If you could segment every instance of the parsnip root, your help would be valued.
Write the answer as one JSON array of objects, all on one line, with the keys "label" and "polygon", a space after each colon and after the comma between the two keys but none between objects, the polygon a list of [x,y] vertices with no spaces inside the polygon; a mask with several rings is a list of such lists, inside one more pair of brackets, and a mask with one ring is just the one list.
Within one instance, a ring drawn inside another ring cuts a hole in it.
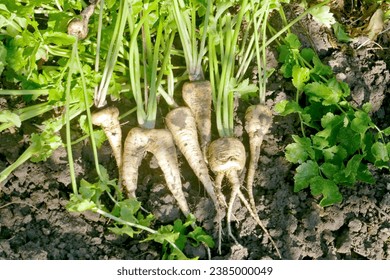
[{"label": "parsnip root", "polygon": [[121,169],[122,165],[122,133],[119,120],[119,110],[115,107],[109,107],[104,109],[97,112],[93,113],[92,118],[92,122],[93,124],[101,127],[105,133],[110,144],[111,145],[118,168]]},{"label": "parsnip root", "polygon": [[215,205],[216,212],[217,226],[219,237],[219,247],[220,249],[221,235],[221,226],[222,212],[224,204],[220,204],[221,202],[217,197],[214,190],[214,185],[209,175],[207,166],[198,141],[198,136],[195,119],[190,109],[186,107],[179,107],[174,109],[167,114],[165,122],[167,127],[171,132],[174,140],[179,149],[183,154],[195,174],[201,182]]},{"label": "parsnip root", "polygon": [[122,176],[121,172],[122,168],[122,133],[119,120],[119,110],[115,107],[109,107],[104,109],[97,112],[93,113],[92,118],[92,122],[93,124],[101,127],[105,133],[112,149],[118,168],[119,172],[119,177],[118,184],[120,188],[121,186]]},{"label": "parsnip root", "polygon": [[214,141],[209,145],[208,152],[209,165],[211,169],[216,175],[216,185],[217,195],[222,195],[220,191],[223,177],[226,176],[231,185],[232,189],[231,196],[228,204],[227,219],[228,234],[234,241],[238,243],[231,231],[231,220],[234,203],[237,194],[244,204],[250,214],[255,220],[270,240],[276,250],[279,257],[281,257],[280,253],[274,241],[258,217],[252,209],[252,208],[242,193],[240,189],[241,184],[239,179],[239,175],[242,171],[245,165],[246,158],[244,145],[237,139],[230,137],[226,137],[224,138],[220,138]]},{"label": "parsnip root", "polygon": [[81,15],[81,19],[74,19],[69,23],[68,28],[68,34],[76,37],[80,40],[82,40],[86,38],[88,34],[88,26],[89,20],[93,13],[96,6],[99,1],[94,1],[96,2],[92,3],[83,10],[80,15]]},{"label": "parsnip root", "polygon": [[197,127],[199,133],[200,139],[200,145],[205,157],[207,146],[210,142],[211,138],[211,115],[212,93],[211,85],[209,81],[203,80],[205,81],[198,81],[186,82],[183,86],[182,91],[182,95],[184,100],[186,104],[191,110],[195,118]]},{"label": "parsnip root", "polygon": [[203,157],[198,141],[198,137],[195,120],[189,108],[185,107],[179,107],[169,112],[166,117],[166,126],[171,132],[174,140],[179,149],[183,154],[195,174],[202,183],[213,202],[216,204],[217,200],[214,189],[214,185],[209,175],[207,165]]},{"label": "parsnip root", "polygon": [[247,178],[247,188],[249,199],[252,209],[255,213],[257,212],[254,198],[253,193],[253,184],[256,170],[258,165],[258,161],[260,156],[261,146],[265,135],[268,131],[272,123],[272,113],[266,106],[258,104],[260,105],[253,105],[248,108],[245,115],[245,129],[248,134],[249,138],[250,152],[250,158],[248,167]]},{"label": "parsnip root", "polygon": [[139,127],[131,129],[126,139],[124,146],[122,171],[123,177],[123,185],[127,190],[129,196],[134,197],[137,186],[138,176],[138,169],[146,152],[152,153],[155,157],[164,175],[167,185],[177,202],[183,214],[187,217],[190,212],[187,202],[182,189],[182,185],[180,177],[180,173],[177,160],[177,155],[176,150],[171,133],[167,130],[163,129],[145,129]]},{"label": "parsnip root", "polygon": [[[221,191],[222,187],[221,185],[224,177],[227,176],[232,186],[238,185],[238,189],[240,185],[238,177],[238,173],[241,173],[245,165],[246,158],[244,145],[237,139],[230,137],[223,137],[211,142],[208,148],[207,153],[210,169],[217,175],[215,188],[220,201],[224,201],[225,200]],[[232,234],[230,222],[231,222],[232,212],[234,201],[237,194],[237,188],[234,187],[228,204],[227,217],[228,234],[233,240],[237,242],[233,234]],[[232,182],[232,178],[237,181]]]}]

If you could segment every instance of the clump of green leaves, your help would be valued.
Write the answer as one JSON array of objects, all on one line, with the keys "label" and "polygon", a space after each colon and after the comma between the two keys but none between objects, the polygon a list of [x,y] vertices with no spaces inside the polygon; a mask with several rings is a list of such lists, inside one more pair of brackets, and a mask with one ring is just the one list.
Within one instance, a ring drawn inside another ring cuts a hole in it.
[{"label": "clump of green leaves", "polygon": [[373,122],[370,116],[371,105],[367,103],[360,108],[353,107],[348,101],[350,90],[347,84],[336,79],[330,67],[323,64],[313,50],[308,48],[302,48],[297,36],[290,34],[285,39],[284,44],[279,47],[279,61],[282,65],[281,70],[285,78],[291,78],[296,91],[295,100],[285,100],[276,105],[276,111],[283,116],[295,113],[300,117],[302,135],[292,135],[293,142],[286,147],[285,155],[287,160],[298,165],[294,179],[294,191],[297,192],[309,187],[313,196],[322,196],[320,206],[326,206],[341,202],[342,198],[339,187],[353,187],[357,182],[374,183],[375,181],[368,167],[369,162],[378,168],[389,168],[390,143],[386,141],[386,137],[390,135],[390,127],[383,130],[379,129]]},{"label": "clump of green leaves", "polygon": [[[202,228],[195,225],[196,218],[192,215],[189,215],[184,223],[180,220],[176,220],[173,225],[161,225],[158,230],[153,230],[151,227],[155,217],[151,214],[145,215],[141,209],[141,203],[134,198],[129,199],[125,198],[116,184],[115,180],[110,180],[107,172],[105,168],[100,166],[101,175],[96,183],[90,183],[82,179],[77,193],[73,193],[67,206],[67,210],[77,212],[92,211],[112,220],[113,224],[109,229],[116,234],[120,235],[125,234],[132,238],[137,235],[146,236],[141,242],[153,241],[162,245],[163,259],[188,259],[183,252],[183,250],[187,242],[196,247],[202,244],[210,248],[214,247],[214,241]],[[111,194],[114,189],[115,197]]]}]

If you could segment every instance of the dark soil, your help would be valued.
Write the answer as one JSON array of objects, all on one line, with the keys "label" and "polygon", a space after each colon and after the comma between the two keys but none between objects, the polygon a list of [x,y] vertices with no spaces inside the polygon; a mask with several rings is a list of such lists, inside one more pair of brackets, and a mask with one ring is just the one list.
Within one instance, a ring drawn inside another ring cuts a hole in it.
[{"label": "dark soil", "polygon": [[[371,168],[377,182],[373,185],[359,184],[354,189],[343,189],[344,202],[324,209],[317,205],[318,200],[307,192],[293,193],[293,175],[296,167],[284,159],[284,148],[292,141],[291,134],[299,134],[298,121],[294,116],[282,117],[275,115],[273,125],[264,142],[254,188],[258,214],[278,246],[284,259],[390,259],[390,175],[388,171]],[[0,203],[0,259],[161,259],[161,247],[155,243],[138,243],[142,236],[135,239],[125,236],[116,236],[107,229],[111,222],[93,213],[69,213],[65,207],[71,194],[70,177],[67,170],[66,151],[60,147],[47,162],[34,164],[27,162],[12,174],[1,186]],[[307,46],[314,47],[324,61],[331,66],[339,78],[350,84],[353,104],[359,106],[368,101],[373,104],[373,121],[381,128],[389,127],[390,93],[390,54],[386,49],[390,47],[389,35],[383,34],[377,40],[383,49],[372,43],[358,49],[364,38],[360,38],[349,44],[335,48],[327,39],[328,33],[312,22],[303,22],[296,30]],[[225,234],[221,256],[212,250],[212,259],[273,259],[277,257],[271,244],[240,202],[236,201],[234,212],[236,220],[231,226],[240,245],[234,244]],[[152,161],[141,169],[137,194],[145,207],[155,215],[159,223],[169,223],[182,216],[173,198],[165,186],[162,175],[153,160],[149,157]],[[181,156],[184,188],[191,208],[201,225],[211,234],[214,230],[214,212],[212,203]],[[23,136],[34,124],[24,124],[19,131],[7,131],[0,134],[0,169],[4,168],[18,157],[26,147]],[[275,73],[269,83],[267,102],[271,108],[278,102],[292,95],[292,86]],[[91,177],[92,161],[87,142],[75,147],[75,165],[79,179]],[[100,151],[101,162],[116,177],[115,161],[107,142]],[[242,126],[245,104],[238,106],[236,134],[247,144],[247,139]],[[187,248],[186,253],[190,256],[207,257],[204,249]],[[0,108],[13,108],[10,99],[0,98]],[[270,64],[277,66],[272,52],[270,52]]]}]

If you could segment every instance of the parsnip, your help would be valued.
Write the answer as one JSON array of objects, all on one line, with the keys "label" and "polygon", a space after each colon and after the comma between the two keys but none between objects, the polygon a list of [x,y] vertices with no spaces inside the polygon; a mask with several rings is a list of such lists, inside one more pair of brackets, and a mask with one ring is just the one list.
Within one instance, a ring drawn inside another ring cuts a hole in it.
[{"label": "parsnip", "polygon": [[190,213],[188,205],[182,189],[179,167],[178,166],[176,149],[174,143],[171,133],[167,130],[163,129],[146,129],[136,127],[131,130],[126,138],[124,145],[122,172],[123,176],[123,186],[127,189],[129,196],[134,197],[137,186],[138,176],[138,169],[143,158],[147,152],[153,153],[163,173],[168,187],[175,198],[182,212],[186,216]]},{"label": "parsnip", "polygon": [[214,185],[210,177],[207,165],[198,142],[198,136],[195,119],[190,109],[186,107],[178,107],[168,113],[165,120],[167,128],[171,131],[174,140],[179,149],[183,154],[195,174],[202,183],[213,202],[215,206],[217,214],[216,216],[217,222],[217,226],[219,237],[219,248],[220,250],[221,238],[221,223],[222,211],[226,202],[219,199],[217,197],[214,190]]},{"label": "parsnip", "polygon": [[88,34],[88,26],[89,20],[93,13],[96,6],[99,1],[97,0],[98,1],[94,1],[81,12],[81,19],[73,19],[68,25],[68,34],[76,37],[80,40],[82,40],[86,38]]},{"label": "parsnip", "polygon": [[122,133],[118,117],[119,117],[119,110],[115,107],[109,107],[102,110],[96,112],[92,114],[92,122],[93,124],[101,127],[105,133],[113,151],[114,156],[119,170],[121,170],[122,164]]},{"label": "parsnip", "polygon": [[205,80],[201,81],[195,81],[187,82],[183,85],[182,92],[183,99],[188,107],[190,108],[195,118],[196,123],[198,131],[199,131],[201,148],[205,156],[205,154],[207,145],[209,144],[211,137],[211,115],[212,93],[211,85],[209,81]]},{"label": "parsnip", "polygon": [[178,107],[168,113],[165,119],[167,128],[171,131],[174,140],[180,151],[182,152],[190,166],[193,170],[195,174],[204,186],[214,203],[216,203],[217,199],[214,190],[213,182],[211,180],[208,172],[208,168],[205,162],[197,140],[198,136],[194,117],[188,107]]},{"label": "parsnip", "polygon": [[275,248],[279,257],[281,257],[280,253],[275,243],[261,222],[259,218],[254,212],[242,193],[240,189],[241,184],[239,179],[239,175],[242,171],[245,165],[246,158],[244,145],[237,139],[232,137],[222,137],[210,143],[207,153],[211,170],[217,175],[216,184],[216,188],[221,189],[220,183],[221,184],[224,176],[226,176],[230,183],[232,188],[231,196],[228,205],[227,218],[228,234],[236,243],[237,241],[232,233],[230,224],[231,220],[233,207],[236,196],[238,195],[251,215],[262,229],[269,239]]},{"label": "parsnip", "polygon": [[136,196],[135,192],[137,188],[138,178],[138,169],[146,153],[146,147],[148,144],[149,138],[145,133],[143,129],[137,127],[130,130],[126,138],[124,143],[123,152],[122,177],[122,185],[125,189],[129,197],[135,198]]},{"label": "parsnip", "polygon": [[248,134],[249,138],[250,152],[250,159],[248,167],[247,178],[247,187],[249,199],[252,209],[256,214],[256,208],[254,199],[253,194],[253,184],[254,180],[255,172],[257,168],[260,155],[261,145],[263,141],[265,135],[268,131],[272,123],[272,112],[264,105],[259,104],[257,105],[253,105],[248,108],[245,115],[245,129]]},{"label": "parsnip", "polygon": [[227,218],[228,234],[235,240],[236,240],[232,234],[230,224],[232,213],[232,209],[235,198],[237,194],[237,186],[239,190],[240,184],[235,182],[239,182],[238,175],[244,169],[246,158],[244,145],[237,139],[232,137],[222,137],[210,143],[207,151],[207,155],[210,168],[216,175],[216,183],[215,188],[220,201],[224,201],[225,200],[221,191],[223,178],[227,175],[233,189],[231,197],[228,204]]}]

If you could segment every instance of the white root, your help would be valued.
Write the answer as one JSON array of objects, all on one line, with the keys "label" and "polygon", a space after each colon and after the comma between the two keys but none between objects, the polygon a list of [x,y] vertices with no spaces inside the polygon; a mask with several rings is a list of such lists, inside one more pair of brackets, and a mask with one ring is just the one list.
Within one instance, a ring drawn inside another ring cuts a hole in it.
[{"label": "white root", "polygon": [[250,203],[253,211],[256,212],[256,207],[254,198],[253,193],[253,185],[255,174],[260,156],[261,147],[264,137],[267,133],[272,123],[272,112],[265,106],[260,104],[258,105],[253,105],[248,108],[245,115],[245,129],[248,134],[249,138],[250,154],[250,159],[248,167],[247,176],[247,189]]},{"label": "white root", "polygon": [[216,174],[221,173],[227,172],[229,170],[236,170],[240,172],[242,171],[245,165],[246,157],[245,153],[245,149],[242,143],[238,139],[231,137],[224,137],[218,139],[214,141],[209,145],[208,152],[207,157],[208,155],[210,169]]},{"label": "white root", "polygon": [[122,171],[123,175],[123,184],[127,189],[130,196],[135,197],[135,192],[137,187],[138,169],[143,158],[146,152],[152,153],[155,157],[164,175],[167,185],[177,202],[184,215],[187,217],[190,212],[186,199],[183,192],[177,158],[176,150],[171,133],[167,130],[163,129],[153,129],[133,128],[129,133],[125,141],[123,157],[123,167]]},{"label": "white root", "polygon": [[148,145],[149,139],[147,135],[145,134],[143,129],[137,127],[130,130],[125,140],[124,145],[123,152],[122,177],[122,185],[126,190],[129,197],[136,197],[135,191],[136,192],[138,180],[138,169],[146,153],[146,146]]},{"label": "white root", "polygon": [[[214,141],[209,145],[208,154],[210,168],[217,175],[216,184],[219,189],[224,176],[226,176],[230,183],[232,188],[231,196],[228,204],[227,219],[228,234],[234,241],[238,243],[231,230],[231,220],[235,198],[238,196],[242,201],[250,214],[255,220],[270,240],[276,250],[279,257],[281,257],[280,253],[274,241],[258,217],[253,210],[251,206],[242,193],[240,189],[241,184],[239,179],[239,175],[242,171],[245,165],[246,158],[245,153],[245,149],[242,143],[237,138],[221,138]],[[221,192],[217,188],[217,195]]]},{"label": "white root", "polygon": [[119,188],[121,183],[122,158],[122,133],[119,120],[119,110],[115,107],[109,107],[104,109],[97,112],[93,113],[92,118],[92,122],[93,124],[101,127],[105,133],[112,149],[116,162],[119,172],[119,178],[118,182]]},{"label": "white root", "polygon": [[207,160],[205,155],[206,153],[207,146],[210,142],[211,138],[211,115],[212,93],[211,85],[209,81],[206,80],[202,81],[197,81],[187,82],[183,85],[182,92],[182,97],[186,104],[191,110],[195,118],[198,131],[199,131],[201,150],[202,150],[205,158]]},{"label": "white root", "polygon": [[175,142],[179,149],[183,154],[195,174],[202,183],[211,198],[216,206],[218,205],[217,198],[214,191],[214,185],[208,173],[208,168],[206,163],[204,160],[203,155],[198,142],[198,137],[195,120],[189,108],[185,107],[179,107],[169,112],[166,117],[166,123],[167,127],[171,132]]},{"label": "white root", "polygon": [[201,182],[212,200],[215,206],[217,213],[216,217],[217,221],[217,226],[219,234],[219,247],[220,249],[222,211],[224,204],[219,204],[222,202],[218,199],[214,189],[214,185],[209,175],[207,165],[204,159],[204,157],[198,142],[198,136],[195,119],[190,109],[186,107],[180,107],[174,109],[167,114],[166,119],[166,126],[171,132],[175,142],[179,149],[183,154],[195,174]]},{"label": "white root", "polygon": [[[238,174],[244,169],[246,158],[245,153],[245,149],[241,142],[237,138],[223,137],[225,138],[220,138],[212,142],[209,146],[207,156],[208,156],[210,169],[216,174],[216,191],[221,200],[224,201],[221,189],[222,180],[226,174],[229,180],[233,178],[232,173],[236,174],[236,179],[239,183],[231,181],[232,186],[238,185],[238,189],[239,191],[240,184],[238,180]],[[237,242],[231,231],[231,221],[233,205],[237,192],[237,187],[232,188],[231,198],[228,204],[227,219],[228,235],[236,242]]]},{"label": "white root", "polygon": [[86,38],[88,34],[88,26],[89,20],[93,13],[96,6],[99,1],[95,1],[97,2],[92,3],[83,10],[80,15],[82,19],[73,19],[68,25],[68,34],[76,37],[80,40],[82,40]]}]

